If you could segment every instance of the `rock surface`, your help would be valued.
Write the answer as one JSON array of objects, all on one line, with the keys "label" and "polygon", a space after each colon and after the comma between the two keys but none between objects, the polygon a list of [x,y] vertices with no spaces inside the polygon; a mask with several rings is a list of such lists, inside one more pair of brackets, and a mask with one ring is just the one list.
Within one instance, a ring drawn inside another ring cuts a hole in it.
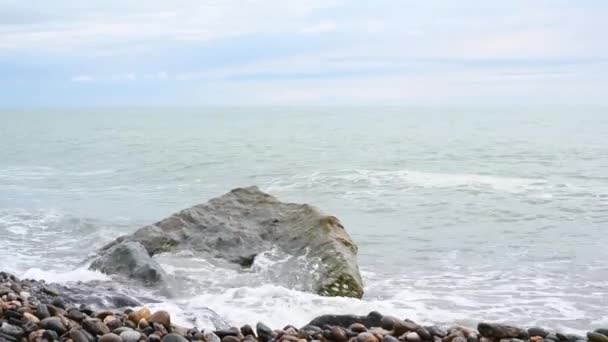
[{"label": "rock surface", "polygon": [[[363,297],[363,286],[356,259],[357,247],[336,217],[324,215],[319,209],[306,204],[284,203],[254,187],[235,189],[224,195],[176,213],[161,221],[141,228],[131,235],[123,236],[101,249],[99,257],[92,262],[92,267],[106,273],[126,275],[154,283],[162,280],[165,274],[150,256],[165,252],[187,249],[202,253],[210,257],[219,258],[247,267],[251,266],[256,255],[276,247],[290,254],[299,256],[304,254],[312,262],[318,262],[320,266],[313,285],[313,292],[326,296]],[[141,246],[148,252],[143,254]],[[124,263],[133,266],[125,268]],[[295,268],[293,272],[301,271]]]}]

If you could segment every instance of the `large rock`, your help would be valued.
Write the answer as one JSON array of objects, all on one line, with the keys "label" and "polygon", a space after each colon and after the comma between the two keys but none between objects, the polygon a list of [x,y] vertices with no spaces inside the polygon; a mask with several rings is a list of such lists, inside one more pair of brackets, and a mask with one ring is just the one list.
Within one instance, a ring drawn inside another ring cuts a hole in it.
[{"label": "large rock", "polygon": [[[224,195],[199,205],[181,211],[157,223],[141,228],[132,234],[118,238],[100,251],[101,256],[93,264],[99,269],[109,274],[120,273],[139,278],[139,273],[127,272],[120,266],[123,262],[118,258],[108,257],[122,251],[121,246],[129,246],[128,250],[136,250],[139,243],[146,250],[148,255],[130,253],[140,261],[134,264],[150,265],[150,256],[164,252],[188,249],[239,264],[244,267],[251,266],[256,255],[276,247],[293,255],[304,255],[311,260],[319,262],[318,274],[315,278],[313,286],[315,292],[325,296],[344,296],[360,298],[363,294],[363,286],[356,261],[357,247],[337,218],[323,214],[319,209],[306,204],[284,203],[254,187],[235,189]],[[154,281],[161,279],[149,276],[147,270],[142,278]],[[295,268],[292,272],[302,272]]]},{"label": "large rock", "polygon": [[96,270],[109,274],[119,274],[141,280],[147,284],[153,284],[165,279],[165,274],[162,268],[148,253],[145,247],[140,242],[127,240],[113,245],[109,248],[98,258],[93,261],[90,268]]}]

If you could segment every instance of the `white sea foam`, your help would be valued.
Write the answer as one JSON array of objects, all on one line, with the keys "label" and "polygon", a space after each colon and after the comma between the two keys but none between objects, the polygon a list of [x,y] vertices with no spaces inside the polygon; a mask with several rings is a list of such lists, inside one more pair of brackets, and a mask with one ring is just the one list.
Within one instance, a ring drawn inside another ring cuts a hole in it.
[{"label": "white sea foam", "polygon": [[75,269],[63,272],[44,270],[37,268],[31,268],[23,273],[18,275],[20,278],[27,279],[31,279],[44,280],[49,282],[62,284],[79,281],[86,282],[96,280],[106,281],[111,279],[109,276],[97,271],[90,270],[85,267]]}]

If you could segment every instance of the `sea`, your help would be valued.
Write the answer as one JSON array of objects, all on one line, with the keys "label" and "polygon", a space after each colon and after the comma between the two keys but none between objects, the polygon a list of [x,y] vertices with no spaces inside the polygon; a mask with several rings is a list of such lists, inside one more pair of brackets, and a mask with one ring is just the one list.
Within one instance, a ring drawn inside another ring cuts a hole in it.
[{"label": "sea", "polygon": [[[167,309],[177,323],[205,328],[210,324],[204,313],[210,308],[233,325],[264,323],[278,329],[288,324],[301,326],[320,314],[366,314],[373,310],[427,324],[475,326],[480,320],[527,326],[537,325],[569,333],[608,326],[608,108],[566,107],[453,108],[439,107],[414,107],[95,108],[0,110],[0,269],[24,278],[33,278],[66,284],[77,281],[118,281],[105,275],[87,270],[86,260],[102,245],[189,206],[205,202],[236,187],[255,185],[284,201],[309,203],[339,218],[359,248],[358,260],[366,289],[363,299],[323,297],[310,293],[295,275],[288,251],[270,250],[257,258],[251,270],[244,271],[185,251],[157,256],[172,280],[173,295],[154,294],[159,301],[148,306]],[[150,294],[151,289],[130,285],[132,293]]]}]

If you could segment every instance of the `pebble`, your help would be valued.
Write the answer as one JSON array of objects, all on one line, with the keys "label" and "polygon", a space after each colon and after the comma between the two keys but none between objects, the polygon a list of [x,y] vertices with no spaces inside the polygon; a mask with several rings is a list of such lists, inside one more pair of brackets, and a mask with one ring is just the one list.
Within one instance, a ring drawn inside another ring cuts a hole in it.
[{"label": "pebble", "polygon": [[83,332],[79,329],[73,329],[69,331],[69,335],[73,342],[89,342],[89,340],[86,335],[82,333]]},{"label": "pebble", "polygon": [[63,323],[62,322],[58,317],[50,317],[43,319],[40,323],[41,327],[45,328],[45,329],[54,331],[58,333],[60,335],[64,334],[67,330]]},{"label": "pebble", "polygon": [[[221,342],[220,338],[211,331],[204,330],[206,331],[203,332],[203,336],[206,342]],[[259,334],[259,329],[258,331],[258,336]],[[258,325],[260,324],[262,323],[258,323]]]},{"label": "pebble", "polygon": [[398,319],[394,317],[390,316],[383,316],[381,319],[381,327],[384,329],[388,330],[392,330],[394,327],[395,323]]},{"label": "pebble", "polygon": [[105,334],[99,338],[99,342],[122,342],[122,341],[121,337],[113,333],[109,333]]},{"label": "pebble", "polygon": [[39,319],[43,319],[51,316],[46,305],[45,304],[41,304],[36,307],[36,315]]},{"label": "pebble", "polygon": [[157,311],[148,318],[147,319],[149,323],[158,323],[163,325],[166,329],[170,329],[171,327],[171,321],[169,313],[165,311],[162,310],[158,310],[160,311]]},{"label": "pebble", "polygon": [[379,342],[375,335],[371,333],[367,332],[363,332],[359,334],[356,339],[357,342]]},{"label": "pebble", "polygon": [[594,331],[596,333],[598,333],[608,336],[608,329],[599,328]]},{"label": "pebble", "polygon": [[243,336],[249,336],[247,335],[255,336],[255,334],[252,327],[249,325],[243,325],[240,330]]},{"label": "pebble", "polygon": [[87,331],[93,335],[102,335],[106,334],[110,332],[109,328],[102,323],[99,319],[86,319],[82,321],[82,327]]},{"label": "pebble", "polygon": [[221,342],[239,342],[241,341],[238,337],[231,335],[227,335],[221,339]]},{"label": "pebble", "polygon": [[587,335],[587,339],[588,337],[589,341],[596,342],[608,342],[608,336],[605,335],[601,333],[595,332],[588,332]]},{"label": "pebble", "polygon": [[[425,328],[423,327],[419,327],[416,331],[416,333],[420,336],[421,340],[426,341],[433,341],[433,337],[429,331]],[[471,342],[473,341],[468,341]]]},{"label": "pebble", "polygon": [[543,338],[545,338],[549,333],[549,332],[540,327],[532,327],[528,329],[528,335],[531,336],[540,336]]},{"label": "pebble", "polygon": [[429,333],[433,336],[437,336],[441,338],[447,336],[447,332],[443,329],[437,326],[429,326],[425,327]]},{"label": "pebble", "polygon": [[119,335],[124,342],[137,342],[139,341],[141,337],[141,333],[131,330],[128,330],[121,332]]},{"label": "pebble", "polygon": [[179,335],[174,333],[169,333],[162,338],[162,342],[188,342],[188,340],[182,336]]},{"label": "pebble", "polygon": [[0,332],[14,337],[18,339],[22,337],[23,336],[25,332],[24,331],[21,327],[10,324],[6,322],[4,322],[0,327]]},{"label": "pebble", "polygon": [[347,328],[350,330],[354,332],[359,333],[365,332],[368,330],[366,326],[360,323],[353,323]]},{"label": "pebble", "polygon": [[349,338],[347,333],[346,330],[341,327],[337,326],[334,326],[331,330],[330,335],[331,339],[336,342],[344,342],[348,341]]},{"label": "pebble", "polygon": [[422,340],[418,333],[414,332],[411,332],[406,334],[406,340],[412,342],[421,342]]},{"label": "pebble", "polygon": [[385,335],[382,340],[382,342],[401,342],[398,339],[393,336],[389,335]]},{"label": "pebble", "polygon": [[40,322],[40,319],[34,315],[30,313],[26,312],[24,314],[23,312],[23,317],[27,320],[33,323],[37,323],[36,324]]},{"label": "pebble", "polygon": [[[256,325],[256,331],[257,335],[262,341],[263,342],[267,342],[273,339],[273,335],[272,331],[269,327],[264,324],[260,322],[259,321]],[[209,341],[207,340],[207,342],[211,342]]]}]

